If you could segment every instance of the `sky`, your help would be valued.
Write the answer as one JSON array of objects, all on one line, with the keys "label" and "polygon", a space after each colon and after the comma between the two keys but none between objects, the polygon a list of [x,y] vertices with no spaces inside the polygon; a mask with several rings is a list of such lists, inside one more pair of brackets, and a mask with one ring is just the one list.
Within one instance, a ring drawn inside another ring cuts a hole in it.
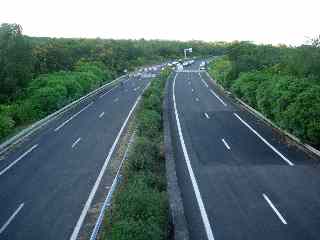
[{"label": "sky", "polygon": [[314,38],[320,34],[320,0],[186,0],[85,0],[0,0],[0,23],[17,23],[22,25],[24,34],[32,36],[89,38],[140,39],[153,39],[222,41],[247,40],[259,43],[298,45],[307,43],[308,38]]}]

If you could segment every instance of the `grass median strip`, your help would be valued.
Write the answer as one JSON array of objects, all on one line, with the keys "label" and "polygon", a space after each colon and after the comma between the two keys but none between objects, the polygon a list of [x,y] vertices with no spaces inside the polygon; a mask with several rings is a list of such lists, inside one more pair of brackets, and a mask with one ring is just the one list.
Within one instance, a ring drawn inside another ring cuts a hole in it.
[{"label": "grass median strip", "polygon": [[168,76],[169,72],[163,71],[159,78],[154,79],[150,86],[143,95],[141,103],[136,115],[135,123],[136,127],[136,136],[134,142],[124,166],[122,182],[114,196],[110,210],[106,214],[103,231],[100,239],[167,239],[169,230],[168,226],[169,222],[167,193],[166,188],[165,165],[163,146],[162,111],[162,102],[165,83]]}]

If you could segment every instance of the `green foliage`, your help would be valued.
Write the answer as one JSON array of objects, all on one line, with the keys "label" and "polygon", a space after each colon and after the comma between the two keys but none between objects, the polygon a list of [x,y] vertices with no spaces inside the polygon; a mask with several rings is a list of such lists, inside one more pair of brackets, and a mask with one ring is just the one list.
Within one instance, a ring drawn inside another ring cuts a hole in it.
[{"label": "green foliage", "polygon": [[247,73],[244,73],[240,74],[239,78],[234,81],[232,85],[231,90],[240,98],[242,98],[247,102],[253,107],[257,107],[257,100],[256,96],[257,94],[257,90],[259,86],[262,82],[267,81],[269,76],[265,74],[258,72],[251,72]]},{"label": "green foliage", "polygon": [[284,113],[284,125],[294,134],[306,141],[315,144],[320,145],[320,86],[313,86],[303,91],[299,94],[296,97],[288,106]]},{"label": "green foliage", "polygon": [[28,81],[30,81],[32,77],[33,67],[33,61],[32,50],[31,46],[29,42],[22,34],[22,29],[20,25],[14,24],[5,24],[5,23],[0,26],[0,103],[6,103],[17,95],[21,89],[27,85]]},{"label": "green foliage", "polygon": [[144,136],[146,136],[150,138],[156,138],[159,134],[159,133],[161,126],[161,119],[160,115],[157,111],[153,110],[145,110],[139,113],[139,123],[137,129],[138,134]]},{"label": "green foliage", "polygon": [[168,205],[166,191],[165,164],[162,152],[162,130],[161,125],[162,105],[162,98],[165,82],[170,73],[168,70],[162,72],[159,78],[154,80],[143,96],[141,105],[136,117],[137,129],[135,142],[129,155],[126,165],[123,182],[120,189],[116,194],[113,201],[112,211],[106,219],[103,239],[157,239],[167,239],[168,229]]},{"label": "green foliage", "polygon": [[8,130],[0,130],[2,137],[9,134],[12,130],[13,127],[25,124],[39,119],[57,110],[72,101],[82,96],[88,92],[100,86],[104,80],[106,81],[110,81],[110,79],[104,70],[103,64],[98,62],[86,63],[88,62],[81,62],[75,67],[75,71],[63,71],[40,75],[29,83],[26,93],[17,100],[10,105],[7,105],[7,115],[0,111],[0,116],[2,116],[4,122],[3,126],[8,126]]},{"label": "green foliage", "polygon": [[110,72],[106,69],[104,64],[101,62],[96,61],[94,62],[87,62],[83,60],[81,60],[75,65],[74,70],[78,72],[89,72],[93,73],[95,77],[99,78],[99,81],[102,82],[108,82],[112,80],[112,77]]},{"label": "green foliage", "polygon": [[7,111],[5,111],[0,105],[0,139],[1,139],[5,137],[13,131],[14,124],[15,124],[13,119],[11,117]]},{"label": "green foliage", "polygon": [[166,210],[167,206],[166,197],[164,192],[160,192],[155,189],[151,188],[146,180],[146,178],[143,174],[139,173],[130,177],[127,181],[125,189],[120,189],[120,194],[117,195],[117,200],[112,209],[118,213],[114,217],[114,221],[123,219],[130,218],[137,221],[141,220],[145,221],[151,218],[158,225],[162,226],[166,223],[167,219],[167,214]]},{"label": "green foliage", "polygon": [[210,75],[212,76],[223,86],[226,88],[229,88],[230,86],[230,82],[228,76],[229,75],[232,68],[231,63],[228,59],[227,57],[221,57],[211,63],[208,70]]},{"label": "green foliage", "polygon": [[150,220],[148,219],[144,221],[140,220],[136,221],[130,218],[128,219],[121,220],[113,224],[109,239],[125,240],[129,239],[146,240],[154,239],[155,240],[165,239],[163,235],[163,230],[158,228],[160,227],[156,223],[152,221],[153,219]]},{"label": "green foliage", "polygon": [[33,94],[31,97],[31,100],[40,111],[42,112],[41,117],[42,117],[59,108],[63,106],[67,101],[66,102],[67,96],[67,89],[62,85],[57,85],[54,87],[49,87],[49,86],[37,89]]},{"label": "green foliage", "polygon": [[227,56],[215,60],[210,66],[209,73],[214,77],[225,87],[230,88],[233,93],[261,112],[278,125],[297,136],[304,141],[315,146],[320,146],[320,136],[319,132],[320,124],[319,112],[320,104],[319,98],[320,76],[320,49],[316,41],[313,45],[294,48],[280,47],[275,47],[267,45],[257,45],[247,42],[239,42],[232,44],[228,47],[228,52]]},{"label": "green foliage", "polygon": [[[226,43],[207,43],[199,41],[182,42],[176,41],[163,41],[155,40],[147,41],[143,39],[139,40],[84,39],[44,38],[26,36],[22,34],[22,27],[17,24],[1,24],[0,29],[0,104],[7,104],[11,110],[9,115],[14,121],[14,127],[32,122],[48,114],[71,101],[80,97],[92,90],[122,74],[125,69],[129,71],[141,66],[170,59],[183,57],[183,48],[192,47],[194,56],[198,56],[210,54],[216,54],[226,52]],[[156,97],[154,93],[151,99],[146,100],[145,104],[152,108],[158,104],[161,99]],[[166,78],[168,71],[162,73],[161,79]],[[11,131],[2,131],[8,133]],[[161,83],[156,87],[160,87]]]},{"label": "green foliage", "polygon": [[151,142],[148,138],[144,137],[138,137],[135,141],[134,147],[133,145],[134,150],[131,155],[129,163],[128,163],[130,171],[138,171],[142,170],[147,171],[152,170],[154,164],[153,160],[154,161],[159,159],[159,147],[157,143]]}]

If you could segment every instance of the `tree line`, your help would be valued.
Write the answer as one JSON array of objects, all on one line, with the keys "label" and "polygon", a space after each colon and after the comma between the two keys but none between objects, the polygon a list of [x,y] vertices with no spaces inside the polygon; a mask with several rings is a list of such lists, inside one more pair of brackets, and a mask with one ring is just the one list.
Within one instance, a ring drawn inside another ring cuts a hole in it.
[{"label": "tree line", "polygon": [[183,58],[183,48],[193,47],[193,56],[222,54],[225,49],[223,43],[207,43],[199,41],[182,42],[178,41],[140,40],[88,39],[77,39],[34,37],[23,35],[22,28],[19,24],[1,24],[0,29],[0,139],[12,134],[17,127],[27,125],[56,110],[64,105],[106,82],[110,81],[123,73],[125,69],[130,71],[139,66],[160,62],[170,59]]},{"label": "tree line", "polygon": [[226,54],[211,63],[209,69],[210,74],[225,88],[231,90],[234,94],[265,115],[279,126],[300,138],[301,140],[317,147],[320,147],[320,50],[320,37],[313,39],[311,44],[294,47],[263,45],[257,45],[250,42],[235,42],[227,45]]}]

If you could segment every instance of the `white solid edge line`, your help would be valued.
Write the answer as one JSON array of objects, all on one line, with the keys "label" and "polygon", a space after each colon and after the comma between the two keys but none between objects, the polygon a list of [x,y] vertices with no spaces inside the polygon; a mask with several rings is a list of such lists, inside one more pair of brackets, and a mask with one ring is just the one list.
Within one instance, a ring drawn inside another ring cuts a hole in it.
[{"label": "white solid edge line", "polygon": [[38,144],[34,145],[30,148],[24,153],[20,156],[14,161],[5,168],[2,171],[1,169],[0,176],[4,174],[6,172],[13,166],[26,156],[28,154],[33,151],[37,146],[38,148]]},{"label": "white solid edge line", "polygon": [[105,113],[106,112],[102,112],[99,116],[99,118],[103,117]]},{"label": "white solid edge line", "polygon": [[[85,205],[77,222],[72,234],[70,238],[70,240],[76,240],[80,231],[82,225],[85,218],[90,207],[96,192],[100,184],[102,178],[107,167],[109,161],[114,151],[122,133],[129,119],[137,105],[141,98],[141,94],[137,99],[130,111],[121,128],[112,146],[109,151],[107,158],[105,160],[103,167],[102,167],[94,185],[90,193]],[[145,89],[144,90],[150,85],[150,81]]]},{"label": "white solid edge line", "polygon": [[115,86],[105,93],[100,96],[99,97],[99,98],[103,98],[105,95],[109,93],[113,90],[119,86],[117,85]]},{"label": "white solid edge line", "polygon": [[209,87],[207,83],[201,78],[202,83],[208,88]]},{"label": "white solid edge line", "polygon": [[222,141],[228,150],[230,150],[231,149],[227,142],[226,142],[224,138],[222,138]]},{"label": "white solid edge line", "polygon": [[188,153],[185,144],[182,132],[178,113],[176,104],[175,95],[175,82],[178,74],[177,72],[173,81],[173,95],[174,111],[177,124],[178,132],[182,149],[187,166],[190,177],[197,201],[200,211],[207,237],[210,240],[214,240],[213,234],[207,214],[205,208],[201,195],[196,179],[195,175],[193,171]]},{"label": "white solid edge line", "polygon": [[80,136],[72,145],[72,148],[74,148],[81,140]]},{"label": "white solid edge line", "polygon": [[206,113],[204,113],[205,117],[208,119],[210,119],[209,115]]},{"label": "white solid edge line", "polygon": [[56,128],[53,130],[56,132],[58,131],[63,127],[74,118],[82,112],[88,108],[94,103],[92,102],[78,112],[76,113],[68,119],[61,124]]},{"label": "white solid edge line", "polygon": [[256,135],[269,147],[279,156],[291,166],[294,166],[294,164],[281,153],[273,146],[264,138],[255,130],[247,123],[236,113],[233,114],[246,126]]},{"label": "white solid edge line", "polygon": [[2,234],[8,226],[13,220],[23,207],[24,205],[24,203],[21,203],[19,206],[11,216],[6,222],[0,229],[0,234]]},{"label": "white solid edge line", "polygon": [[282,223],[286,225],[287,223],[283,216],[282,216],[278,210],[273,204],[266,194],[263,193],[262,195],[269,205],[273,210],[281,221]]},{"label": "white solid edge line", "polygon": [[210,92],[221,102],[224,106],[228,106],[227,105],[215,92],[211,89]]},{"label": "white solid edge line", "polygon": [[199,76],[203,84],[208,88],[209,86],[208,85],[203,79],[200,73],[199,72]]}]

